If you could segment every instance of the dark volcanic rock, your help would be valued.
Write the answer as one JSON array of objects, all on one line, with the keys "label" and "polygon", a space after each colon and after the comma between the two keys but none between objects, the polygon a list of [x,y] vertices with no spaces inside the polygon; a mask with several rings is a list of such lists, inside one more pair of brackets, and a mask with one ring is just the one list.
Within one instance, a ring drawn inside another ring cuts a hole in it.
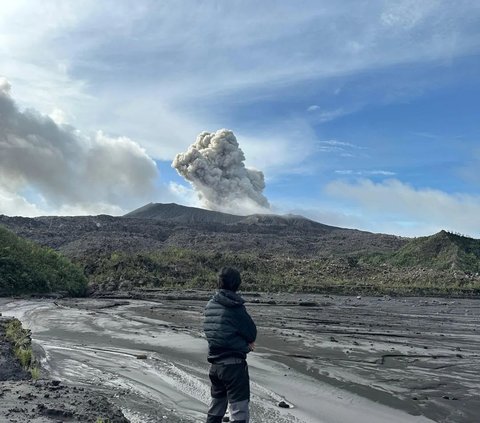
[{"label": "dark volcanic rock", "polygon": [[[170,247],[175,247],[216,252],[227,251],[277,255],[306,258],[340,256],[363,252],[392,252],[397,250],[408,241],[399,237],[340,228],[324,225],[299,216],[254,215],[248,216],[238,216],[181,206],[174,204],[152,204],[131,213],[125,217],[99,216],[27,218],[0,216],[0,224],[21,236],[58,250],[71,258],[78,258],[100,251],[104,253],[119,251],[130,252],[155,251]],[[346,267],[353,267],[349,260]]]},{"label": "dark volcanic rock", "polygon": [[172,221],[184,224],[196,223],[213,223],[228,224],[235,223],[243,219],[243,216],[234,215],[192,207],[183,206],[173,203],[166,204],[156,203],[150,203],[125,215],[126,217],[152,219],[164,221]]},{"label": "dark volcanic rock", "polygon": [[[20,236],[57,250],[82,267],[90,283],[88,294],[116,291],[129,292],[135,289],[156,288],[185,285],[198,288],[211,287],[219,267],[231,263],[237,265],[244,275],[245,288],[252,290],[286,290],[309,292],[427,295],[477,295],[480,281],[480,241],[443,233],[434,236],[411,240],[395,236],[329,226],[298,216],[257,215],[239,216],[171,204],[149,204],[123,217],[99,216],[27,218],[0,216],[0,223]],[[448,269],[438,265],[445,255],[449,256]]]}]

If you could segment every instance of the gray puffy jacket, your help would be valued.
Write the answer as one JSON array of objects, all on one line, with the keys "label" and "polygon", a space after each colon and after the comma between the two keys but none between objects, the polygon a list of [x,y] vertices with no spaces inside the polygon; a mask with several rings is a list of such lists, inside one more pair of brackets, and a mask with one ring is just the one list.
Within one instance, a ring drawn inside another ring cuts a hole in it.
[{"label": "gray puffy jacket", "polygon": [[232,291],[220,289],[208,303],[205,309],[204,330],[208,342],[209,348],[208,361],[213,363],[219,359],[230,357],[246,358],[246,354],[250,351],[248,344],[255,341],[257,333],[256,327],[252,319],[245,309],[243,298],[236,293]]}]

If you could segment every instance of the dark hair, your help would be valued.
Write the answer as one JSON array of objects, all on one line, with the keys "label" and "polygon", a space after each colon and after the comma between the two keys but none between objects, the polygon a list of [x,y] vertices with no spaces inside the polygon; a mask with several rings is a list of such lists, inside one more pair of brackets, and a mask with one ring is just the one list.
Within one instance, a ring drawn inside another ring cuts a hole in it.
[{"label": "dark hair", "polygon": [[235,292],[237,291],[241,283],[241,277],[239,271],[233,268],[227,267],[223,267],[218,274],[218,283],[217,287],[220,289],[224,289],[229,290]]}]

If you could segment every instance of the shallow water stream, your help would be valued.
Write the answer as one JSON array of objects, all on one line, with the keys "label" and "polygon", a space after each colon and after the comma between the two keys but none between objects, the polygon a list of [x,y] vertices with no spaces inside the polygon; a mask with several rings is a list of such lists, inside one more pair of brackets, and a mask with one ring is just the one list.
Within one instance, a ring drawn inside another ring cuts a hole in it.
[{"label": "shallow water stream", "polygon": [[[247,304],[259,327],[257,349],[248,359],[252,384],[251,423],[275,422],[279,423],[420,422],[470,422],[480,410],[479,341],[478,327],[480,303],[472,300],[409,299],[366,299],[314,296],[308,298],[318,304],[307,307],[296,304],[293,297],[284,296],[268,304]],[[2,314],[17,316],[32,332],[36,350],[42,357],[43,367],[54,377],[78,385],[93,385],[109,392],[132,422],[204,422],[209,396],[207,346],[201,332],[203,302],[193,300],[121,301],[105,300],[2,300],[0,306]],[[292,405],[290,409],[278,408],[281,399]]]}]

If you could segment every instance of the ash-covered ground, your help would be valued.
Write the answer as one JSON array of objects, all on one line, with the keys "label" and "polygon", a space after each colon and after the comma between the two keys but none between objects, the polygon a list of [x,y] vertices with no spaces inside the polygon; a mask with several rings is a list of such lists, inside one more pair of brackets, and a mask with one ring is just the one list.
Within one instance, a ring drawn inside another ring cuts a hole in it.
[{"label": "ash-covered ground", "polygon": [[[47,374],[43,370],[40,379],[33,379],[30,373],[22,367],[19,360],[15,355],[13,343],[7,336],[7,326],[13,322],[14,318],[0,316],[0,422],[19,423],[30,422],[28,423],[70,422],[85,423],[103,421],[108,418],[109,423],[129,423],[120,410],[113,404],[107,392],[100,391],[91,386],[81,387],[65,384],[58,380],[49,379]],[[28,347],[27,339],[23,338],[23,348]]]},{"label": "ash-covered ground", "polygon": [[[257,349],[248,358],[252,383],[251,422],[305,423],[394,422],[475,422],[480,412],[480,374],[480,341],[479,337],[480,305],[479,300],[427,298],[366,298],[284,294],[245,294],[248,308],[260,328]],[[207,346],[201,331],[202,311],[210,293],[151,293],[148,300],[83,299],[79,300],[0,300],[0,312],[17,317],[32,331],[35,347],[49,376],[77,388],[95,386],[112,399],[132,422],[195,422],[204,420],[209,396],[206,355]],[[290,410],[277,407],[282,399],[291,405]]]}]

